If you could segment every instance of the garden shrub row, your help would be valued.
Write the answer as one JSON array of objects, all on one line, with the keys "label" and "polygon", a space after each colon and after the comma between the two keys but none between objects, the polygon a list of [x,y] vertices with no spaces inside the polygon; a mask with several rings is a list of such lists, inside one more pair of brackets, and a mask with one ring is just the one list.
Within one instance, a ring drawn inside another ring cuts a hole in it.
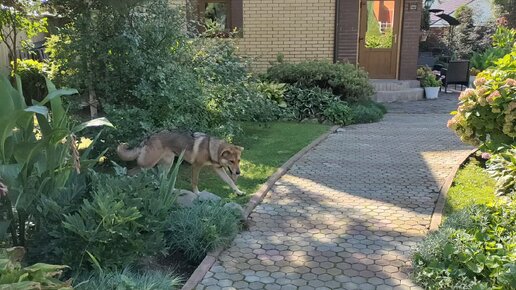
[{"label": "garden shrub row", "polygon": [[418,284],[426,289],[516,289],[516,202],[514,194],[516,187],[516,120],[516,50],[515,41],[516,29],[500,28],[493,38],[493,47],[504,47],[508,52],[497,60],[489,59],[494,65],[480,73],[475,81],[475,89],[468,89],[460,94],[457,112],[451,112],[454,116],[448,123],[448,127],[456,132],[463,142],[477,146],[484,152],[483,157],[487,159],[487,170],[496,181],[495,192],[498,197],[493,205],[474,205],[450,215],[436,232],[430,234],[418,247],[413,257],[414,272],[413,277]]},{"label": "garden shrub row", "polygon": [[514,250],[516,242],[516,202],[502,203],[495,206],[476,205],[449,216],[439,230],[429,235],[417,248],[413,257],[414,277],[416,282],[426,289],[514,289],[516,282],[516,258]]}]

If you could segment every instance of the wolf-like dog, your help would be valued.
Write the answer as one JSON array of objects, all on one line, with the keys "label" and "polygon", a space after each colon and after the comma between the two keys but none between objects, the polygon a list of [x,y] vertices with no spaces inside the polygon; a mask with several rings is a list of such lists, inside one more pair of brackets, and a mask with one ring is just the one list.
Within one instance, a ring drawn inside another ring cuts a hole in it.
[{"label": "wolf-like dog", "polygon": [[[184,151],[184,160],[192,165],[192,184],[193,192],[198,193],[198,185],[199,173],[202,167],[207,166],[211,166],[221,179],[225,182],[239,195],[245,194],[239,190],[235,183],[240,173],[240,162],[241,154],[244,148],[207,135],[203,133],[187,133],[175,131],[163,131],[150,136],[140,144],[141,145],[130,150],[127,144],[120,144],[117,148],[117,155],[124,161],[129,161],[136,160],[138,167],[143,168],[152,168],[158,164],[169,166],[173,162],[175,157],[180,155]],[[230,172],[231,176],[227,174],[226,169]]]}]

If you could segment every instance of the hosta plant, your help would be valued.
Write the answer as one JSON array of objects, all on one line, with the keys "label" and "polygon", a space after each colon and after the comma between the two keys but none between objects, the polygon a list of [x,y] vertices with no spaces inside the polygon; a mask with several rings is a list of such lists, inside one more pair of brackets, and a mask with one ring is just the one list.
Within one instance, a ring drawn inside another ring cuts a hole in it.
[{"label": "hosta plant", "polygon": [[495,155],[489,160],[487,168],[489,173],[497,180],[496,187],[496,194],[500,196],[509,195],[513,195],[516,191],[516,147],[506,151]]},{"label": "hosta plant", "polygon": [[26,267],[22,267],[21,262],[25,253],[25,249],[21,247],[12,247],[14,248],[0,249],[0,290],[34,290],[38,289],[53,290],[64,290],[73,289],[71,286],[71,281],[61,281],[59,278],[64,270],[69,267],[62,265],[54,265],[39,263]]},{"label": "hosta plant", "polygon": [[514,144],[516,141],[516,80],[512,79],[507,79],[499,81],[495,79],[487,80],[481,77],[475,81],[476,89],[468,89],[461,93],[459,98],[460,104],[457,111],[451,113],[455,116],[448,123],[448,127],[456,132],[462,141],[477,146],[481,146],[490,151],[496,151],[500,146]]}]

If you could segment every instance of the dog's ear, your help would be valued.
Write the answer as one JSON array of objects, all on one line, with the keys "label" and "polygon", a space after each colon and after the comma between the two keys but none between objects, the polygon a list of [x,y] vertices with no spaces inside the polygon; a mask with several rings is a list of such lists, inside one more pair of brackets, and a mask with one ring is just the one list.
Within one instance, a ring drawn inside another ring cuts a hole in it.
[{"label": "dog's ear", "polygon": [[240,151],[244,151],[244,147],[238,146],[237,147]]},{"label": "dog's ear", "polygon": [[221,157],[225,157],[227,155],[231,154],[231,149],[227,148],[225,148],[225,149],[221,151],[220,156]]}]

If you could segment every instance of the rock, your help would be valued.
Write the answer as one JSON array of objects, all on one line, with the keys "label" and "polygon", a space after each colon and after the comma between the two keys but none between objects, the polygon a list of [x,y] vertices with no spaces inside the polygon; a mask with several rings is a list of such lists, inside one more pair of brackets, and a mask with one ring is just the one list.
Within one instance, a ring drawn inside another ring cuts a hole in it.
[{"label": "rock", "polygon": [[195,201],[198,197],[198,195],[190,191],[186,190],[180,190],[180,192],[177,198],[177,203],[181,208],[192,207]]},{"label": "rock", "polygon": [[242,206],[238,204],[233,202],[229,202],[224,205],[225,208],[228,208],[234,211],[236,215],[240,216],[241,221],[242,220],[246,220],[245,213],[245,212]]},{"label": "rock", "polygon": [[205,191],[203,191],[198,194],[198,198],[200,202],[212,202],[216,203],[220,201],[221,201],[221,197],[218,196],[212,193]]}]

